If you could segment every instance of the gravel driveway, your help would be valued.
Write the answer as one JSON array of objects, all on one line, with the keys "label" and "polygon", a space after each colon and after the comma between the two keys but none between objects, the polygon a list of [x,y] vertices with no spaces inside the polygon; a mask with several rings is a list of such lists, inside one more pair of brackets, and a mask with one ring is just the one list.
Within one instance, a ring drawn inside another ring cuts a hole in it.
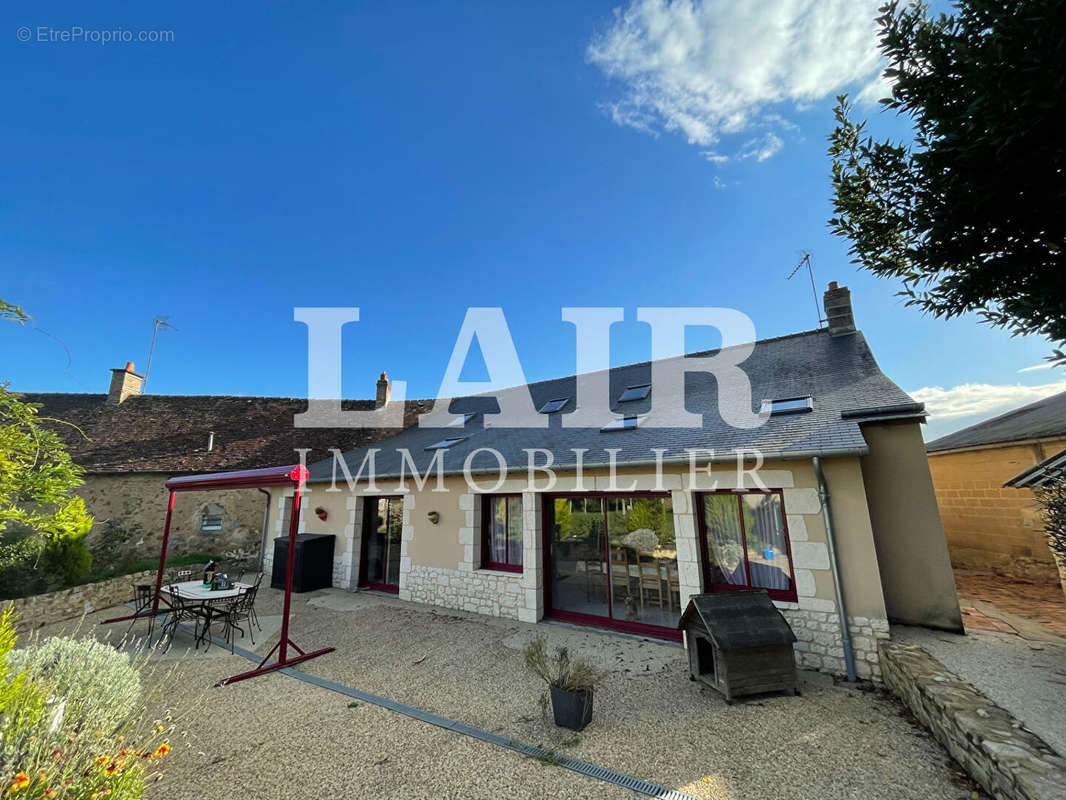
[{"label": "gravel driveway", "polygon": [[[383,595],[326,590],[296,597],[292,636],[304,648],[334,645],[338,651],[301,665],[307,672],[702,797],[734,800],[892,797],[955,800],[968,797],[969,790],[955,783],[945,753],[927,734],[901,718],[898,703],[883,693],[836,687],[822,675],[806,674],[802,696],[773,696],[729,706],[712,690],[689,680],[683,651],[679,646],[551,624],[532,625],[416,606]],[[277,674],[213,690],[213,681],[250,667],[239,655],[204,658],[195,654],[181,662],[182,673],[169,692],[170,704],[184,714],[184,737],[175,743],[164,780],[153,788],[151,798],[259,799],[380,798],[633,798],[632,792]],[[561,731],[544,718],[537,702],[543,689],[524,669],[520,647],[535,633],[545,633],[551,646],[562,642],[611,671],[597,692],[593,724],[579,735]],[[265,589],[260,596],[261,614],[280,612],[281,593]],[[272,640],[255,648],[265,654]]]}]

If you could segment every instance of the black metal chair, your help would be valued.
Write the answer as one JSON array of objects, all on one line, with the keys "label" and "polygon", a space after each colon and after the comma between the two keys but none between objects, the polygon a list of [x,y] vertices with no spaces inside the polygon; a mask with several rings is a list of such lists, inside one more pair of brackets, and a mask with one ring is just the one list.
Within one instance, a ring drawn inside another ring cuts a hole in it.
[{"label": "black metal chair", "polygon": [[262,629],[254,604],[255,597],[262,583],[265,572],[260,571],[255,582],[250,590],[255,590],[249,608],[249,613],[250,623],[255,625],[255,627],[262,633]]},{"label": "black metal chair", "polygon": [[221,621],[224,626],[224,634],[229,631],[229,619],[234,605],[239,600],[239,596],[233,597],[208,599],[202,603],[200,613],[202,624],[198,641],[204,641],[207,650],[212,642],[211,635],[211,627],[213,623]]},{"label": "black metal chair", "polygon": [[173,585],[170,589],[171,601],[170,610],[161,628],[160,643],[167,640],[162,652],[168,651],[171,645],[174,633],[178,625],[184,623],[192,623],[193,627],[194,642],[197,649],[202,636],[201,631],[201,624],[204,620],[204,615],[201,609],[201,602],[183,596]]},{"label": "black metal chair", "polygon": [[243,639],[245,633],[240,623],[244,621],[248,621],[248,635],[253,646],[255,645],[254,636],[252,632],[253,623],[258,627],[258,623],[255,617],[254,605],[259,586],[258,582],[240,594],[231,604],[226,619],[225,637],[233,653],[233,630],[239,631]]},{"label": "black metal chair", "polygon": [[[140,614],[144,611],[151,607],[154,595],[155,584],[145,584],[133,584],[134,595],[131,601],[134,605],[136,614]],[[147,615],[148,623],[148,638],[150,642],[153,633],[155,614]],[[127,638],[132,631],[134,626],[139,620],[145,617],[135,617],[131,622],[126,634]]]}]

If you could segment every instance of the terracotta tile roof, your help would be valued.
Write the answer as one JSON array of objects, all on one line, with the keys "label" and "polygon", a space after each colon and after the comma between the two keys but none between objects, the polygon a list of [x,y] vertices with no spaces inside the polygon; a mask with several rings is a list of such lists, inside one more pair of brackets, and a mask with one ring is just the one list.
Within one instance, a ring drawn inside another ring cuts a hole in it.
[{"label": "terracotta tile roof", "polygon": [[[131,397],[120,405],[108,404],[106,394],[20,393],[24,401],[42,404],[39,415],[73,424],[85,434],[65,424],[50,424],[67,443],[73,459],[89,473],[144,472],[193,473],[245,469],[298,462],[297,448],[312,448],[307,457],[310,463],[328,457],[331,446],[345,451],[364,446],[396,433],[396,429],[294,428],[293,416],[307,409],[307,399],[269,397],[145,395]],[[408,401],[405,410],[405,425],[415,424],[417,412],[428,410]],[[345,409],[373,409],[374,401],[344,401]],[[206,450],[210,432],[214,432],[213,450]]]}]

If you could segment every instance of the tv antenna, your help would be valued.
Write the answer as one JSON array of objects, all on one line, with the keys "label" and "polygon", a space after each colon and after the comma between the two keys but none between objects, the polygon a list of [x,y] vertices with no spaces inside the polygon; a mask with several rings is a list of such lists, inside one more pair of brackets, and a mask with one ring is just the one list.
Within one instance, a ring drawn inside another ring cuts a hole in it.
[{"label": "tv antenna", "polygon": [[821,316],[821,311],[819,306],[816,286],[813,275],[813,270],[811,254],[807,251],[801,251],[802,257],[798,264],[787,277],[786,280],[791,280],[802,268],[806,267],[809,275],[812,290],[812,294],[816,312],[819,328],[825,320]]},{"label": "tv antenna", "polygon": [[150,371],[158,331],[161,327],[173,330],[178,330],[166,321],[167,317],[155,317],[152,337],[143,384],[146,386]]}]

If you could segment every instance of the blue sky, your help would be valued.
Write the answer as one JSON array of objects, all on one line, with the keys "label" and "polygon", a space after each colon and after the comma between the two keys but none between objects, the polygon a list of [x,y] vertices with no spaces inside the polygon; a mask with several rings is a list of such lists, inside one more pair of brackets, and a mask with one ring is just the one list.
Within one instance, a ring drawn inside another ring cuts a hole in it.
[{"label": "blue sky", "polygon": [[[0,215],[0,295],[33,313],[33,326],[0,325],[4,380],[20,391],[105,392],[111,367],[146,360],[154,316],[166,314],[177,329],[160,334],[148,390],[153,393],[306,395],[306,328],[293,320],[293,306],[359,306],[362,318],[345,332],[344,387],[349,396],[371,397],[378,371],[409,381],[409,395],[435,395],[467,307],[503,306],[528,380],[568,374],[574,370],[573,328],[560,319],[562,306],[625,306],[627,322],[615,327],[611,360],[621,364],[649,356],[648,328],[635,321],[637,306],[729,306],[750,314],[761,338],[816,326],[809,281],[785,279],[804,250],[812,252],[819,292],[830,279],[851,287],[857,319],[885,372],[910,392],[925,390],[939,434],[1051,391],[1062,370],[1018,371],[1042,362],[1048,342],[1011,338],[970,318],[939,322],[901,305],[894,285],[857,270],[825,225],[830,212],[826,143],[836,91],[860,92],[877,78],[868,7],[826,0],[807,13],[781,1],[723,11],[646,1],[637,6],[614,3],[393,3],[375,9],[352,3],[195,4],[19,3],[5,5],[0,35],[3,104]],[[88,30],[172,30],[174,41],[161,43],[41,42],[37,38],[75,26]],[[877,132],[903,133],[901,123],[871,110]],[[711,346],[713,332],[692,331],[691,347]],[[31,42],[19,42],[19,27],[30,28]]]}]

